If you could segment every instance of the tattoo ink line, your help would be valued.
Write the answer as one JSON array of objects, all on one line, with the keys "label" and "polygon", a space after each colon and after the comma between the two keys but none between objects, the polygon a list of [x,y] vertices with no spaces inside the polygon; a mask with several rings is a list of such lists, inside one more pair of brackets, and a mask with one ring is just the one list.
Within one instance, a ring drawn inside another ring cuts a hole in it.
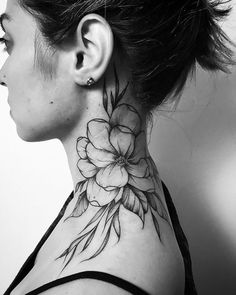
[{"label": "tattoo ink line", "polygon": [[103,93],[103,106],[108,116],[109,120],[107,121],[102,118],[96,118],[88,122],[86,137],[80,137],[77,139],[76,148],[79,158],[77,166],[84,180],[77,183],[74,194],[79,197],[72,212],[64,221],[65,222],[71,218],[77,218],[83,215],[87,210],[89,206],[99,207],[99,211],[95,215],[78,235],[77,237],[57,259],[64,259],[63,271],[76,255],[83,253],[93,241],[100,224],[105,218],[105,224],[102,231],[103,236],[102,241],[95,252],[87,258],[80,262],[87,261],[96,257],[104,250],[110,239],[111,234],[115,235],[119,243],[121,236],[121,226],[119,217],[120,207],[121,206],[135,214],[139,217],[142,223],[142,230],[145,225],[145,215],[150,211],[158,238],[162,243],[160,228],[158,221],[159,216],[171,226],[167,212],[161,198],[163,191],[159,180],[159,175],[154,162],[145,152],[140,153],[140,147],[145,138],[145,131],[141,130],[142,120],[136,109],[132,106],[126,103],[121,102],[127,90],[129,82],[121,92],[120,85],[116,69],[114,65],[115,87],[115,93],[111,92],[107,93],[106,81],[104,78]]}]

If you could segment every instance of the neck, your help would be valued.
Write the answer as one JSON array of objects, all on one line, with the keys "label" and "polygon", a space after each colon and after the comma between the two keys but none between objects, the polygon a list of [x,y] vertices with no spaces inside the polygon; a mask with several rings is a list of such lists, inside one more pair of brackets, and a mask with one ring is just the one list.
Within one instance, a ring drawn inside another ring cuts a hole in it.
[{"label": "neck", "polygon": [[[128,182],[137,181],[136,177],[142,178],[147,175],[148,164],[145,159],[149,156],[146,137],[146,121],[145,116],[139,105],[132,96],[127,80],[119,80],[115,70],[115,81],[114,85],[108,81],[102,81],[103,85],[102,90],[94,89],[90,94],[91,98],[88,99],[88,104],[83,114],[78,123],[68,136],[62,140],[63,145],[66,152],[71,173],[74,185],[74,191],[77,192],[78,184],[85,181],[93,184],[98,189],[97,184],[101,190],[101,194],[112,195],[118,190],[124,187]],[[96,199],[91,204],[95,206],[101,206],[105,203]],[[106,201],[110,200],[111,196]]]},{"label": "neck", "polygon": [[[157,170],[148,152],[146,136],[146,123],[140,107],[132,97],[127,81],[119,81],[115,72],[115,81],[114,85],[104,82],[102,91],[91,89],[91,98],[88,98],[88,110],[83,112],[83,116],[79,121],[78,126],[74,128],[68,136],[62,140],[67,156],[74,184],[74,197],[73,207],[66,214],[66,220],[76,220],[83,215],[85,226],[79,236],[59,258],[64,258],[66,262],[65,267],[70,262],[81,242],[86,239],[86,249],[91,241],[98,238],[93,237],[99,224],[105,220],[104,231],[99,239],[103,236],[103,243],[108,240],[103,235],[110,232],[112,225],[119,239],[121,231],[119,220],[119,210],[121,206],[137,215],[142,221],[144,226],[144,216],[150,210],[158,235],[160,236],[159,227],[157,219],[158,215],[168,221],[168,215],[162,202],[163,194]],[[98,251],[90,257],[94,257],[99,254],[105,246]]]}]

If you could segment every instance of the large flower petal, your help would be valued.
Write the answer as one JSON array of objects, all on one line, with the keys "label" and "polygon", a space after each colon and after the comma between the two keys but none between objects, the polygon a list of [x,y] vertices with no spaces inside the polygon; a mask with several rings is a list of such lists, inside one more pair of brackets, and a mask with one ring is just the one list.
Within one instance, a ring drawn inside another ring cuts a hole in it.
[{"label": "large flower petal", "polygon": [[129,179],[128,183],[133,186],[142,191],[154,192],[155,190],[155,186],[153,181],[151,177],[143,178],[136,177],[131,175],[129,175]]},{"label": "large flower petal", "polygon": [[94,176],[97,172],[97,167],[95,166],[86,159],[84,160],[85,159],[80,159],[77,164],[78,169],[79,167],[80,172],[85,178],[89,178]]},{"label": "large flower petal", "polygon": [[118,105],[112,114],[112,116],[110,120],[110,123],[112,126],[121,125],[128,127],[135,133],[133,134],[137,134],[139,133],[141,128],[142,122],[140,115],[138,113],[135,108],[130,105],[126,104],[122,104]]},{"label": "large flower petal", "polygon": [[135,135],[131,132],[129,128],[122,126],[116,126],[111,130],[110,137],[110,141],[111,143],[120,155],[124,156],[127,158],[131,155],[134,149]]},{"label": "large flower petal", "polygon": [[90,161],[96,166],[100,168],[105,167],[115,161],[115,156],[113,153],[95,148],[91,143],[89,143],[86,149],[87,155]]},{"label": "large flower petal", "polygon": [[79,170],[79,168],[76,172],[76,179],[77,183],[81,182],[86,180],[87,178],[84,177]]},{"label": "large flower petal", "polygon": [[96,180],[98,184],[107,190],[124,187],[127,184],[128,180],[128,174],[125,168],[116,164],[112,164],[102,169],[97,173],[96,178]]},{"label": "large flower petal", "polygon": [[86,149],[86,147],[89,142],[88,138],[84,137],[79,137],[77,140],[77,144],[76,146],[77,152],[80,157],[80,158],[85,159],[87,158]]},{"label": "large flower petal", "polygon": [[148,157],[147,160],[149,166],[150,174],[153,178],[154,177],[159,178],[159,173],[155,164],[155,163],[151,157]]},{"label": "large flower petal", "polygon": [[114,152],[114,149],[111,144],[109,140],[110,130],[110,126],[108,122],[102,119],[94,119],[89,122],[87,128],[87,135],[90,141],[93,145],[95,147],[98,149],[104,150],[107,151]]},{"label": "large flower petal", "polygon": [[135,141],[135,145],[134,150],[132,154],[129,159],[129,161],[134,162],[132,163],[137,163],[140,159],[141,158],[145,158],[147,154],[147,151],[145,147],[147,146],[146,139],[146,135],[144,131],[141,131],[137,137],[136,137]]},{"label": "large flower petal", "polygon": [[120,189],[116,189],[111,191],[107,191],[97,184],[94,178],[90,178],[88,182],[87,191],[87,198],[91,205],[98,207],[106,205],[116,198],[116,197],[119,193]]},{"label": "large flower petal", "polygon": [[140,159],[138,163],[137,164],[133,164],[129,163],[126,168],[128,173],[134,176],[139,177],[148,177],[149,175],[149,166],[146,160],[147,159]]}]

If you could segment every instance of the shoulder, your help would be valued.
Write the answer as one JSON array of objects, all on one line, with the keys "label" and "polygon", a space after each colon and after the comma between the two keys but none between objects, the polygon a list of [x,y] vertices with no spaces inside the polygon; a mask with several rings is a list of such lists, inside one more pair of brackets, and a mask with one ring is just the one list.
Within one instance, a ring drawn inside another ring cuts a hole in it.
[{"label": "shoulder", "polygon": [[179,288],[178,290],[174,285],[170,284],[156,285],[155,288],[149,286],[148,290],[140,287],[141,286],[135,286],[139,288],[139,292],[132,291],[132,289],[125,289],[116,285],[109,282],[101,281],[96,279],[86,278],[88,279],[78,280],[72,281],[59,286],[55,286],[55,287],[42,293],[42,295],[56,295],[54,294],[61,295],[77,295],[81,294],[86,295],[126,295],[133,294],[138,295],[136,294],[145,295],[183,295],[184,291]]},{"label": "shoulder", "polygon": [[61,295],[109,295],[128,295],[132,293],[130,293],[124,290],[123,290],[116,286],[105,282],[92,279],[85,279],[81,280],[77,280],[72,282],[66,283],[60,286],[55,287],[42,293],[42,295],[56,295],[54,294]]},{"label": "shoulder", "polygon": [[176,288],[172,288],[172,286],[159,286],[153,290],[147,290],[138,286],[138,292],[134,291],[131,289],[125,289],[114,284],[107,282],[103,281],[99,281],[95,279],[84,279],[82,280],[76,280],[72,282],[69,282],[59,286],[55,286],[55,287],[42,293],[42,295],[81,295],[79,294],[88,295],[127,295],[131,294],[140,295],[182,295],[184,294],[183,290],[177,290]]},{"label": "shoulder", "polygon": [[[72,263],[68,270],[68,273],[64,273],[64,276],[85,271],[97,271],[104,272],[125,280],[152,295],[172,295],[176,294],[181,295],[184,293],[184,269],[181,255],[172,231],[165,223],[160,221],[161,235],[161,242],[157,235],[150,216],[146,218],[146,226],[142,230],[142,224],[137,222],[135,215],[124,210],[121,213],[121,221],[125,223],[119,243],[111,244],[107,247],[96,257],[82,264]],[[77,294],[115,295],[132,294],[132,292],[128,292],[112,283],[90,278],[80,279],[66,283],[44,293],[45,295],[58,294],[56,295],[68,294],[72,295]]]}]

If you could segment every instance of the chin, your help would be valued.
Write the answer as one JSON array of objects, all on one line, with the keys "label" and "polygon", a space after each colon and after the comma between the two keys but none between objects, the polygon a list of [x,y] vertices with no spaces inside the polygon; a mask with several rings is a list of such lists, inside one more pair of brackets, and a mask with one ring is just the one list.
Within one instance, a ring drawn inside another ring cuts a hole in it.
[{"label": "chin", "polygon": [[23,141],[28,142],[40,142],[49,140],[53,139],[55,139],[44,132],[40,132],[36,130],[22,130],[22,129],[17,127],[17,133],[18,135]]}]

